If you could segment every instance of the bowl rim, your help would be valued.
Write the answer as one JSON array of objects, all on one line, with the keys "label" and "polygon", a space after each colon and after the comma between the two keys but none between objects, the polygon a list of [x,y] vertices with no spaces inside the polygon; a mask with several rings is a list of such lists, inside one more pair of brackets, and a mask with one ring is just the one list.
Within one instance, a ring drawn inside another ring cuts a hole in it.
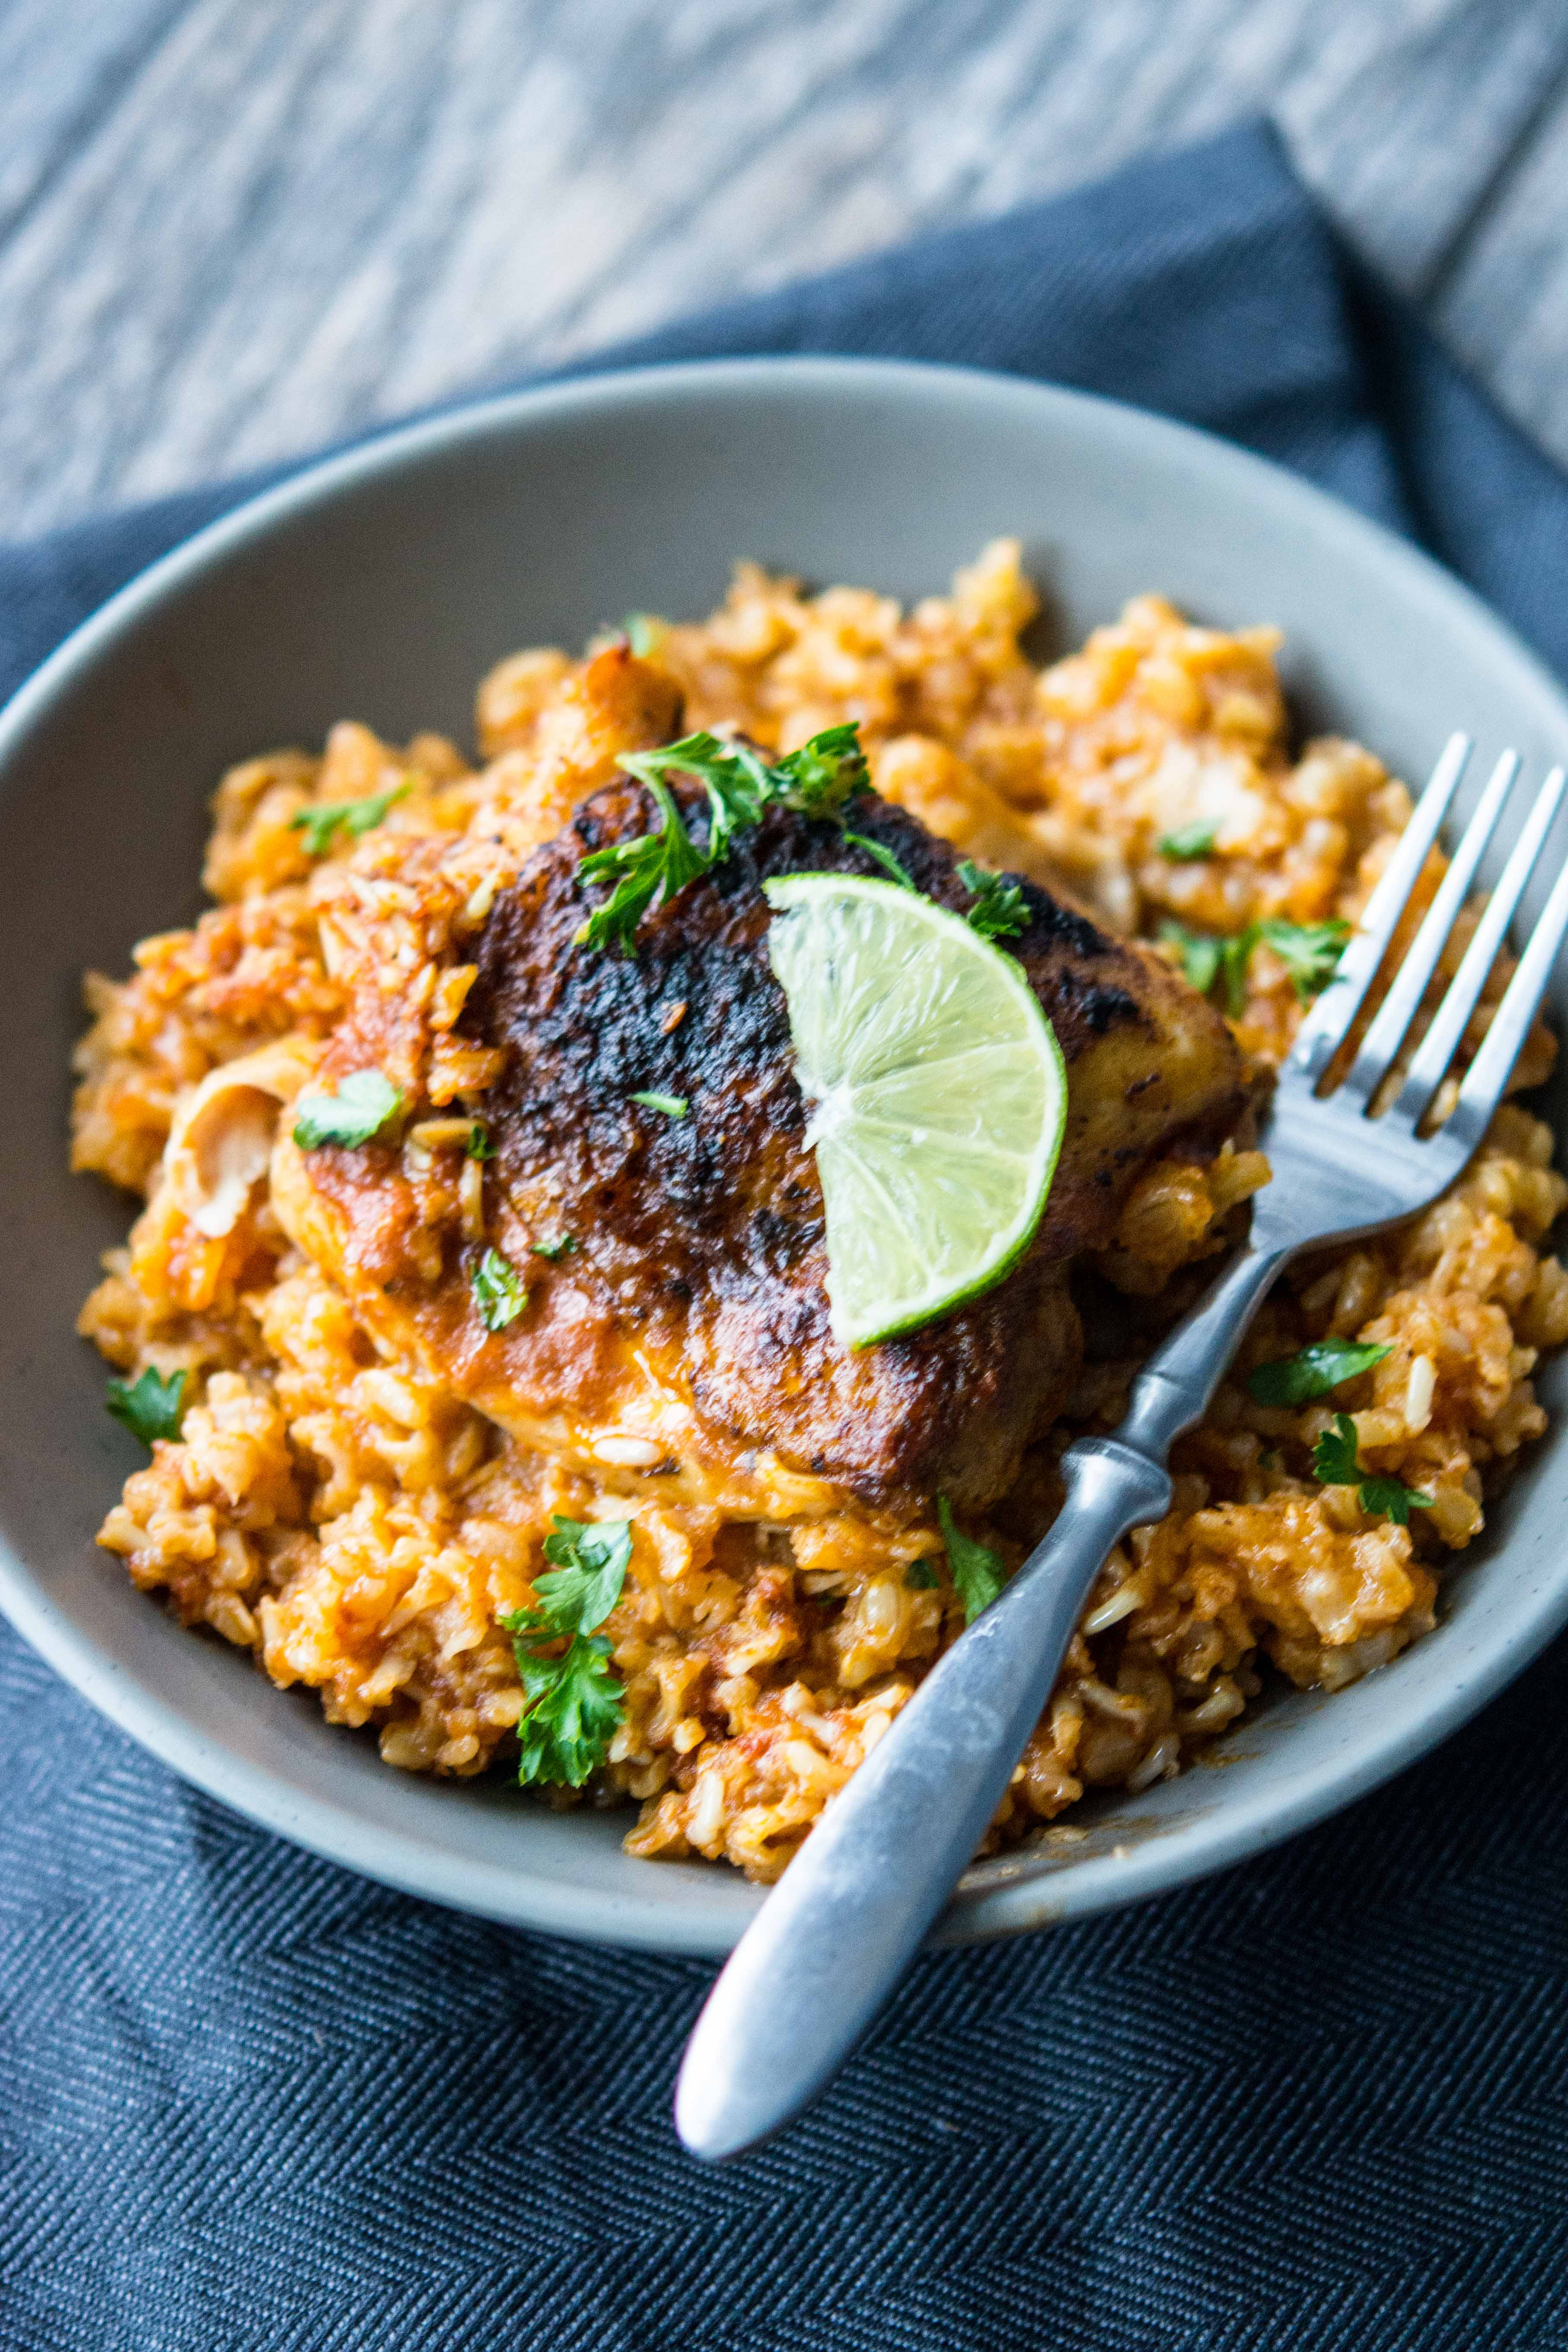
[{"label": "bowl rim", "polygon": [[[677,405],[694,394],[856,392],[886,398],[944,389],[952,398],[1060,415],[1089,411],[1111,438],[1166,450],[1190,466],[1239,482],[1284,525],[1295,515],[1321,532],[1358,541],[1399,574],[1401,588],[1487,635],[1493,656],[1513,663],[1521,686],[1556,702],[1568,732],[1568,701],[1556,679],[1479,598],[1423,551],[1295,474],[1220,436],[1104,396],[1007,373],[910,361],[794,354],[672,362],[595,372],[458,404],[310,462],[205,525],[143,569],[70,632],[0,709],[0,789],[14,753],[84,683],[100,652],[164,600],[290,519],[423,457],[474,439],[641,404]],[[386,1831],[330,1796],[302,1794],[269,1768],[235,1756],[146,1686],[52,1603],[44,1580],[0,1537],[0,1610],[50,1666],[102,1714],[176,1773],[249,1820],[334,1863],[423,1898],[501,1921],[627,1948],[720,1954],[745,1925],[682,1918],[678,1879],[637,1908],[623,1895],[441,1853],[425,1835]],[[1476,1656],[1456,1661],[1446,1693],[1417,1714],[1394,1712],[1378,1737],[1351,1739],[1290,1791],[1229,1780],[1225,1802],[1143,1839],[1040,1870],[1031,1854],[1004,1856],[973,1872],[931,1937],[940,1946],[988,1940],[1144,1900],[1218,1871],[1293,1836],[1393,1778],[1458,1728],[1533,1659],[1568,1619],[1568,1561],[1561,1577],[1518,1590],[1513,1609]]]}]

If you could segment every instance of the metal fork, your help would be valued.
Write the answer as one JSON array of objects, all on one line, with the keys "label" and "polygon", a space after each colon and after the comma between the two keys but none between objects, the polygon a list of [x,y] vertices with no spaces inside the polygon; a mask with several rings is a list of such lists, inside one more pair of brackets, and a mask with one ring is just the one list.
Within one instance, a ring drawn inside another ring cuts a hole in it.
[{"label": "metal fork", "polygon": [[1137,1378],[1119,1432],[1076,1442],[1061,1460],[1068,1497],[1053,1527],[995,1601],[949,1650],[822,1818],[738,1945],[712,1990],[686,2052],[676,2096],[676,2125],[688,2148],[710,2160],[736,2154],[782,2126],[826,2085],[873,2021],[974,1853],[1048,1694],[1086,1598],[1111,1546],[1170,1507],[1167,1454],[1173,1439],[1201,1418],[1258,1306],[1284,1266],[1303,1249],[1377,1231],[1428,1206],[1460,1173],[1484,1133],[1533,1020],[1568,926],[1568,866],[1560,873],[1448,1115],[1428,1134],[1422,1129],[1550,834],[1565,786],[1561,766],[1542,784],[1477,929],[1388,1107],[1381,1099],[1521,767],[1513,751],[1500,758],[1430,907],[1343,1075],[1326,1095],[1317,1091],[1350,1037],[1462,776],[1472,745],[1451,737],[1331,981],[1304,1021],[1280,1075],[1261,1142],[1273,1180],[1254,1201],[1249,1241]]}]

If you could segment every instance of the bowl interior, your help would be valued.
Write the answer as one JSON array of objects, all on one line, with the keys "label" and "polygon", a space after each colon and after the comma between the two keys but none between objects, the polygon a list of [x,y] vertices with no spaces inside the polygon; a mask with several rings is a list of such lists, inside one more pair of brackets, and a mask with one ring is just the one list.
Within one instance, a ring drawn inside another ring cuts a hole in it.
[{"label": "bowl interior", "polygon": [[[1454,724],[1475,734],[1483,756],[1513,742],[1538,775],[1568,739],[1568,703],[1483,608],[1423,559],[1288,477],[1210,439],[1107,404],[1000,379],[868,362],[771,362],[653,371],[521,396],[395,436],[271,494],[164,562],[79,632],[0,719],[0,951],[12,1015],[0,1040],[12,1231],[0,1430],[0,1601],[26,1633],[89,1696],[179,1769],[269,1826],[395,1885],[503,1918],[655,1948],[721,1951],[735,1938],[759,1898],[724,1868],[630,1861],[615,1816],[552,1813],[497,1782],[433,1785],[384,1769],[369,1738],[329,1728],[310,1697],[279,1693],[225,1644],[183,1633],[91,1540],[138,1449],[102,1412],[102,1367],[71,1328],[101,1251],[124,1236],[126,1203],[64,1170],[68,1070],[85,966],[120,971],[134,940],[194,916],[207,796],[224,766],[265,746],[313,741],[345,714],[395,740],[432,725],[468,741],[475,681],[497,656],[530,642],[572,646],[628,610],[700,614],[721,597],[734,557],[912,598],[937,588],[993,534],[1017,534],[1047,601],[1047,636],[1066,646],[1147,588],[1219,625],[1273,620],[1286,630],[1285,678],[1304,727],[1352,733],[1418,782]],[[1269,1843],[1387,1776],[1517,1672],[1568,1612],[1568,1454],[1549,1436],[1475,1551],[1450,1574],[1440,1630],[1389,1669],[1340,1696],[1277,1697],[1224,1747],[1225,1765],[1081,1812],[1083,1837],[976,1867],[942,1927],[946,1939],[1005,1932],[1152,1893]]]}]

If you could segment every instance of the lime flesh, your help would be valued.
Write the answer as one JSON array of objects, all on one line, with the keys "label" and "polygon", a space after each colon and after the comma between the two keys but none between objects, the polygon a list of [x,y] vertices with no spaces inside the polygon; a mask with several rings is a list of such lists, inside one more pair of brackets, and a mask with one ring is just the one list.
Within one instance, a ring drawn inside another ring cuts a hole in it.
[{"label": "lime flesh", "polygon": [[829,1297],[836,1337],[856,1348],[914,1329],[989,1289],[1015,1265],[1039,1225],[1067,1123],[1067,1077],[1058,1040],[1017,961],[978,935],[962,918],[891,882],[820,872],[779,877],[763,885],[774,916],[768,933],[769,959],[786,997],[799,1086],[813,1108],[806,1140],[814,1149],[826,1206]]}]

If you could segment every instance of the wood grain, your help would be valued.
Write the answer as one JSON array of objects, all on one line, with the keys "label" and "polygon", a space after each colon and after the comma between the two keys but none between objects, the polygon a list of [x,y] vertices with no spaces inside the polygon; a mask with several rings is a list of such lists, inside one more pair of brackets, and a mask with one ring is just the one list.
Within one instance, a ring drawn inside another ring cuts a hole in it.
[{"label": "wood grain", "polygon": [[994,213],[1269,107],[1304,172],[1363,251],[1412,293],[1509,409],[1568,461],[1568,12],[1559,0],[14,0],[0,11],[0,347],[8,356],[0,440],[6,536],[302,450],[362,425],[950,222]]}]

